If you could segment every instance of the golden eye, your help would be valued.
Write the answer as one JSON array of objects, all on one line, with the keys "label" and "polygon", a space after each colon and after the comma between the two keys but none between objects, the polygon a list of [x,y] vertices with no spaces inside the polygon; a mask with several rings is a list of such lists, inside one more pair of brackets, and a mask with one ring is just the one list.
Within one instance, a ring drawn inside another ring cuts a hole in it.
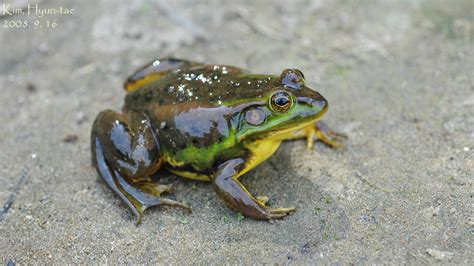
[{"label": "golden eye", "polygon": [[287,92],[281,91],[272,95],[271,100],[271,106],[272,110],[278,112],[283,113],[289,110],[291,107],[293,103],[292,98]]}]

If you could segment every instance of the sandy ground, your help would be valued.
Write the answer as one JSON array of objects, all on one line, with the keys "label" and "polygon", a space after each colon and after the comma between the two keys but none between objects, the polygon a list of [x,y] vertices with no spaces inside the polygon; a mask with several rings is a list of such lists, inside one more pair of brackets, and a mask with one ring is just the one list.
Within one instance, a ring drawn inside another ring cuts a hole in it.
[{"label": "sandy ground", "polygon": [[[75,8],[72,15],[47,14],[40,18],[23,14],[1,17],[0,48],[0,204],[6,204],[0,211],[0,261],[19,263],[161,262],[166,263],[315,263],[435,263],[474,264],[473,174],[474,170],[474,9],[472,1],[249,1],[224,4],[214,1],[129,1],[90,1],[68,2],[42,1],[39,8]],[[135,225],[131,213],[101,180],[91,165],[89,136],[92,122],[99,111],[109,108],[120,110],[125,93],[121,86],[126,76],[143,63],[167,55],[206,62],[236,65],[258,73],[279,74],[283,68],[294,67],[303,70],[309,85],[327,98],[331,107],[324,121],[349,135],[347,150],[333,150],[320,143],[308,152],[303,141],[286,142],[272,158],[245,176],[243,180],[254,193],[270,195],[273,205],[298,207],[298,211],[285,219],[270,222],[241,219],[220,202],[209,184],[185,180],[163,172],[163,182],[174,186],[176,199],[190,203],[193,214],[165,207],[149,211],[140,226]],[[30,28],[10,27],[9,21],[28,21]],[[21,5],[26,1],[10,1]]]}]

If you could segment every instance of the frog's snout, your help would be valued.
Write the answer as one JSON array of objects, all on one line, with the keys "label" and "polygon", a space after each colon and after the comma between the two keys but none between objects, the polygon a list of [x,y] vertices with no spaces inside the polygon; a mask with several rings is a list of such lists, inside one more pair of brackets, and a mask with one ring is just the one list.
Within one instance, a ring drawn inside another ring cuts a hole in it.
[{"label": "frog's snout", "polygon": [[328,107],[328,103],[326,99],[318,93],[316,92],[312,92],[312,95],[301,96],[297,97],[298,104],[301,106],[305,106],[306,107],[303,116],[306,117],[319,117],[321,116],[327,111]]},{"label": "frog's snout", "polygon": [[315,108],[321,111],[327,108],[328,104],[327,100],[323,97],[319,95],[320,97],[315,98],[305,97],[298,97],[298,99],[297,99],[299,104],[308,106],[314,108]]},{"label": "frog's snout", "polygon": [[327,107],[327,101],[324,99],[320,100],[313,100],[311,103],[312,106],[317,108],[321,110],[326,109]]}]

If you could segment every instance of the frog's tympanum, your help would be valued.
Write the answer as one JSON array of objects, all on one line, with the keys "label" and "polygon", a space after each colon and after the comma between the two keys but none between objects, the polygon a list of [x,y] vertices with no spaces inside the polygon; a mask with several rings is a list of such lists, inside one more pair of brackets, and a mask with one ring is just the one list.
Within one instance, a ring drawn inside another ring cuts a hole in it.
[{"label": "frog's tympanum", "polygon": [[283,140],[306,138],[308,148],[312,148],[314,140],[318,139],[333,147],[339,147],[342,135],[331,130],[319,120],[328,109],[328,104],[325,98],[305,85],[305,78],[302,72],[296,69],[286,69],[279,75],[260,75],[250,74],[236,67],[223,65],[210,65],[175,59],[154,60],[140,69],[126,80],[124,87],[127,91],[122,114],[107,109],[97,116],[92,129],[92,160],[100,175],[115,192],[133,210],[139,223],[143,213],[149,207],[159,205],[177,206],[189,209],[185,204],[159,196],[164,192],[171,192],[170,187],[159,183],[152,177],[159,169],[164,168],[179,176],[192,179],[211,182],[218,195],[230,208],[243,214],[258,219],[271,219],[283,217],[294,211],[295,207],[279,208],[267,206],[268,196],[253,196],[238,179],[240,177],[270,157],[278,148]]}]

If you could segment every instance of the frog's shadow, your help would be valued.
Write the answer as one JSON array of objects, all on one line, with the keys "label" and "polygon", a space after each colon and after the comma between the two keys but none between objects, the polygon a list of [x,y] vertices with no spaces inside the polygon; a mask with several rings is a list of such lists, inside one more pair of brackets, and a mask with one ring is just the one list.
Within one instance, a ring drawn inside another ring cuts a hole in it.
[{"label": "frog's shadow", "polygon": [[[289,157],[292,147],[296,142],[289,141],[283,144],[273,157],[268,160],[261,168],[256,171],[254,175],[249,177],[249,186],[256,195],[260,193],[268,193],[275,202],[276,206],[297,206],[297,211],[280,223],[285,229],[277,228],[267,231],[268,235],[266,237],[271,239],[274,233],[284,231],[287,235],[284,241],[289,242],[286,244],[298,243],[302,246],[306,245],[317,246],[321,243],[341,239],[346,237],[350,225],[348,217],[344,209],[339,205],[332,195],[324,191],[314,182],[309,177],[295,171],[291,161],[296,156]],[[328,175],[327,171],[319,170],[319,174],[312,175]],[[274,238],[280,243],[282,242],[282,237]],[[323,145],[317,145],[317,148],[323,148]],[[260,175],[267,178],[256,178]],[[304,149],[301,153],[309,152]],[[269,186],[270,181],[273,185]]]},{"label": "frog's shadow", "polygon": [[[277,244],[282,244],[304,246],[318,246],[322,243],[345,238],[350,227],[349,220],[345,211],[330,194],[322,190],[306,176],[296,173],[293,168],[289,154],[295,142],[285,142],[271,158],[242,177],[241,180],[253,195],[266,195],[270,197],[270,205],[277,207],[284,207],[293,206],[297,207],[296,212],[285,218],[272,223],[250,219],[245,220],[246,226],[258,228],[259,232],[258,238],[267,243],[271,241]],[[236,217],[236,213],[225,206],[217,197],[210,183],[190,180],[177,177],[171,174],[165,174],[160,176],[160,182],[173,185],[175,192],[171,197],[190,203],[193,210],[193,215],[203,219],[218,220],[220,225],[223,216]],[[228,241],[243,241],[241,236],[227,236]],[[320,170],[320,175],[328,175],[327,171]],[[321,144],[316,148],[323,148]],[[226,234],[238,234],[232,232]]]}]

